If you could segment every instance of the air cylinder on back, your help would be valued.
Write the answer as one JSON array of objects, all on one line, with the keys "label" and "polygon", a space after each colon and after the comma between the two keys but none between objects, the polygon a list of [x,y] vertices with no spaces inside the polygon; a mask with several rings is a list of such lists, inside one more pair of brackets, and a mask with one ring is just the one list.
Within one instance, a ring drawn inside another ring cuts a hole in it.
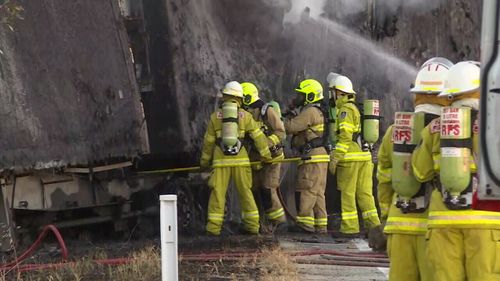
[{"label": "air cylinder on back", "polygon": [[237,145],[238,141],[238,106],[237,102],[231,100],[227,100],[222,105],[222,117],[223,115],[222,124],[222,143],[226,148],[231,148]]},{"label": "air cylinder on back", "polygon": [[364,118],[363,119],[363,138],[367,143],[372,144],[376,143],[378,141],[379,137],[380,112],[380,107],[379,100],[364,100],[363,103]]},{"label": "air cylinder on back", "polygon": [[440,148],[440,180],[444,188],[452,195],[457,196],[469,186],[471,179],[471,149],[472,145],[471,134],[471,109],[466,107],[443,107],[441,115]]}]

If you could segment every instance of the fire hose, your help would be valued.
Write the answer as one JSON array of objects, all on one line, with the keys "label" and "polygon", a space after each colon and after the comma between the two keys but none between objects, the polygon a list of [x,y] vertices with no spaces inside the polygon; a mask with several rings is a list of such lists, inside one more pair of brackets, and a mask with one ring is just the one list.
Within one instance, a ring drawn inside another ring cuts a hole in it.
[{"label": "fire hose", "polygon": [[[38,270],[55,269],[67,266],[72,266],[77,263],[68,261],[68,251],[64,240],[58,229],[53,225],[46,225],[33,244],[17,258],[15,260],[0,266],[0,271],[5,273],[15,269],[19,272],[24,272]],[[292,257],[296,263],[306,263],[336,265],[353,266],[363,266],[384,267],[388,267],[388,261],[385,255],[376,253],[347,251],[345,252],[334,250],[309,250],[307,251],[299,251],[287,253]],[[39,247],[49,232],[53,233],[61,249],[62,262],[45,264],[20,264],[32,255]],[[242,251],[238,252],[217,252],[189,254],[180,254],[180,261],[217,261],[221,260],[228,261],[238,261],[250,258],[254,259],[262,255],[262,252],[254,251]],[[134,261],[134,258],[126,257],[116,258],[92,260],[93,263],[101,265],[120,265],[129,263]],[[320,255],[323,259],[305,259],[306,256],[315,256]]]},{"label": "fire hose", "polygon": [[[291,252],[286,253],[293,258],[294,262],[301,264],[317,264],[332,265],[355,266],[380,267],[389,267],[389,262],[387,256],[382,254],[362,252],[355,252],[349,251],[345,252],[336,250],[308,250],[304,251]],[[253,259],[262,256],[263,252],[253,251],[249,251],[245,252],[216,252],[192,254],[181,254],[181,261],[201,261],[205,262],[216,261],[239,261],[247,259]],[[309,259],[308,256],[319,256],[319,258],[315,258]]]},{"label": "fire hose", "polygon": [[[138,172],[138,174],[162,174],[166,173],[187,172],[197,172],[201,171],[201,166],[191,166],[193,167],[188,167],[174,168],[154,170],[142,171]],[[250,162],[250,165],[266,164],[279,163],[284,163],[295,162],[303,160],[307,160],[300,157],[293,158],[289,158],[274,160],[268,162],[256,161]],[[283,207],[286,214],[295,221],[295,217],[289,209],[286,203],[279,187],[277,189],[278,200],[279,199]]]},{"label": "fire hose", "polygon": [[[0,265],[0,271],[5,273],[15,269],[20,272],[23,272],[36,270],[51,269],[74,265],[77,262],[68,262],[68,251],[64,240],[58,229],[53,225],[46,225],[33,244],[18,257],[12,261],[5,264]],[[39,247],[49,232],[52,232],[56,239],[61,250],[62,262],[47,264],[23,264],[21,263],[31,256]],[[94,263],[104,265],[117,265],[129,263],[134,260],[131,258],[116,258],[114,259],[107,259],[93,260]]]},{"label": "fire hose", "polygon": [[[193,166],[189,167],[173,168],[165,169],[151,170],[143,171],[139,171],[138,174],[161,174],[165,173],[186,172],[197,172],[201,171],[201,167],[199,166]],[[261,161],[256,161],[250,162],[250,165],[266,164],[279,163],[294,162],[304,160],[308,160],[300,157],[296,157],[294,158],[288,158],[273,160],[265,162]]]}]

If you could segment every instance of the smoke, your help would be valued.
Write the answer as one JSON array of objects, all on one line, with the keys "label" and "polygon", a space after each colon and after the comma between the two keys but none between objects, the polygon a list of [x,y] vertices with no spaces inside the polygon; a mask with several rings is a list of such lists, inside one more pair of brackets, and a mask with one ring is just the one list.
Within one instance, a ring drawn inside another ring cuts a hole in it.
[{"label": "smoke", "polygon": [[368,9],[372,9],[382,14],[389,13],[395,13],[399,9],[411,9],[416,14],[426,13],[437,8],[445,2],[445,0],[435,0],[431,1],[415,0],[384,0],[380,1],[374,0],[338,0],[334,1],[328,1],[327,6],[329,9],[333,9],[336,14],[345,17],[364,12]]},{"label": "smoke", "polygon": [[[349,77],[352,81],[361,99],[370,98],[380,99],[382,103],[382,109],[388,117],[384,120],[385,124],[390,121],[395,110],[411,109],[411,95],[407,94],[410,86],[414,79],[417,71],[415,66],[399,58],[373,41],[366,38],[356,30],[339,23],[340,21],[330,19],[332,9],[344,17],[360,13],[367,13],[371,3],[381,6],[378,2],[361,0],[353,1],[323,1],[291,0],[291,7],[285,15],[284,20],[284,36],[293,42],[289,47],[291,62],[286,65],[284,75],[295,80],[296,84],[300,79],[313,78],[328,85],[325,78],[330,71]],[[389,9],[397,10],[397,5],[407,5],[400,1],[390,0],[395,5]],[[417,5],[416,1],[410,4]]]},{"label": "smoke", "polygon": [[301,19],[308,18],[318,18],[324,11],[324,7],[327,0],[291,0],[291,7],[285,15],[284,19],[284,23],[298,23]]}]

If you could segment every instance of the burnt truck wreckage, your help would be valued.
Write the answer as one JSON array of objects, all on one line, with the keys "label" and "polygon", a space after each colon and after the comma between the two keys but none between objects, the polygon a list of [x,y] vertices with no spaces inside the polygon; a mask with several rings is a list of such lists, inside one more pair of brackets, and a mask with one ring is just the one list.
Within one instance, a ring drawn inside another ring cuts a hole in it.
[{"label": "burnt truck wreckage", "polygon": [[[397,59],[394,55],[419,64],[436,53],[456,61],[479,56],[479,34],[472,33],[479,25],[480,1],[439,0],[410,18],[416,8],[403,1],[391,1],[391,8],[382,1],[365,0],[353,6],[351,0],[315,1],[324,11],[320,17],[302,11],[297,20],[290,18],[293,0],[196,0],[122,0],[84,1],[45,0],[39,1],[17,0],[24,9],[23,19],[13,22],[14,31],[0,25],[0,113],[4,117],[0,125],[0,182],[2,189],[0,201],[0,248],[5,251],[12,247],[12,238],[37,229],[44,224],[53,223],[61,228],[109,222],[116,231],[127,230],[128,219],[138,217],[157,228],[158,194],[177,193],[179,198],[179,224],[187,231],[203,230],[208,192],[205,181],[199,174],[168,174],[144,175],[141,171],[167,167],[185,167],[198,163],[205,122],[217,103],[216,92],[228,80],[257,81],[265,98],[284,102],[297,82],[306,77],[324,78],[331,71],[347,73],[359,86],[360,97],[381,99],[383,130],[392,119],[394,109],[411,108],[411,98],[401,96],[408,88],[416,72],[415,67]],[[293,193],[295,166],[287,163],[282,170],[281,189],[289,209],[294,213]],[[329,213],[338,211],[338,193],[330,180],[327,195]],[[228,223],[238,220],[238,205],[235,194],[230,193]],[[359,65],[373,65],[372,71]],[[424,40],[431,32],[432,40]]]},{"label": "burnt truck wreckage", "polygon": [[2,133],[0,158],[1,178],[1,250],[9,250],[17,234],[37,229],[44,224],[53,223],[62,227],[113,221],[116,229],[125,228],[126,219],[145,210],[134,210],[131,199],[135,191],[143,186],[144,179],[136,179],[130,176],[134,158],[148,152],[147,133],[127,35],[117,1],[57,1],[18,1],[24,10],[25,19],[14,22],[12,31],[2,25],[0,42],[1,100],[0,111],[3,117],[0,127]]}]

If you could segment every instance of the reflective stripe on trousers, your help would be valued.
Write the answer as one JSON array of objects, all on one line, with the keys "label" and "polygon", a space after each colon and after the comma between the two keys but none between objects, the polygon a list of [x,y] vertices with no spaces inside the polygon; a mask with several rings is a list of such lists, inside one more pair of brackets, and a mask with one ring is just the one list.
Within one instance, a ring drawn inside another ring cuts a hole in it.
[{"label": "reflective stripe on trousers", "polygon": [[328,222],[327,223],[327,218],[316,218],[315,221],[315,226],[320,227],[327,226]]},{"label": "reflective stripe on trousers", "polygon": [[305,224],[306,225],[313,226],[315,225],[315,221],[313,217],[305,216],[306,217],[296,216],[296,221],[299,223]]},{"label": "reflective stripe on trousers", "polygon": [[266,214],[268,218],[268,219],[273,220],[281,217],[285,215],[285,212],[283,208],[280,208],[276,210],[268,213]]}]

